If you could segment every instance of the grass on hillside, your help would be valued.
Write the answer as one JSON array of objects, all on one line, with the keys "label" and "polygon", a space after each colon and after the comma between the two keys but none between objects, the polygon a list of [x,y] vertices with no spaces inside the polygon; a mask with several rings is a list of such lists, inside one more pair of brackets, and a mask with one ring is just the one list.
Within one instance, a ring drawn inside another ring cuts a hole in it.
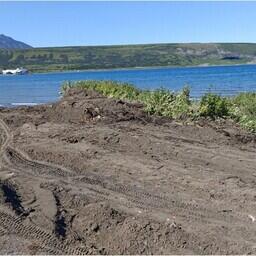
[{"label": "grass on hillside", "polygon": [[94,90],[99,92],[108,97],[144,103],[144,110],[150,114],[169,117],[176,119],[195,119],[199,117],[208,117],[213,119],[220,118],[230,118],[238,122],[243,127],[253,132],[256,132],[256,93],[242,93],[234,97],[224,97],[211,93],[206,94],[198,101],[194,101],[190,100],[190,91],[188,87],[183,88],[180,92],[175,93],[167,89],[162,88],[151,91],[147,90],[141,90],[130,84],[111,81],[93,81],[88,80],[84,81],[80,81],[72,83],[68,82],[64,83],[62,87],[63,94],[70,88],[75,87]]},{"label": "grass on hillside", "polygon": [[56,47],[24,49],[22,50],[0,49],[0,69],[15,68],[21,66],[25,67],[31,72],[44,72],[74,70],[103,69],[143,67],[178,66],[195,66],[204,64],[211,65],[221,65],[244,64],[253,61],[256,55],[256,44],[205,44],[195,43],[193,44],[160,44],[109,46],[68,47]]}]

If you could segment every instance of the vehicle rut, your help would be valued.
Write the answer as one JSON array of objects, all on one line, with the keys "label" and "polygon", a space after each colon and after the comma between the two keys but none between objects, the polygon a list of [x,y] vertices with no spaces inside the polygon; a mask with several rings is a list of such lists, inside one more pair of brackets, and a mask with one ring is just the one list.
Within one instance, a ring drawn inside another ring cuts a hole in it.
[{"label": "vehicle rut", "polygon": [[[3,192],[4,199],[6,204],[9,205],[17,216],[16,217],[0,209],[0,236],[5,235],[11,232],[23,238],[31,240],[36,240],[40,243],[40,248],[45,252],[53,254],[86,254],[87,250],[84,248],[77,248],[72,244],[59,239],[53,234],[47,232],[41,228],[33,224],[25,224],[23,217],[26,213],[16,187],[10,180],[0,181],[0,186]],[[72,173],[55,166],[49,164],[45,164],[34,161],[27,158],[16,149],[12,148],[11,143],[12,135],[9,131],[8,127],[2,119],[0,119],[0,132],[2,130],[0,142],[0,156],[1,160],[4,164],[13,167],[8,169],[15,171],[20,170],[23,172],[29,170],[35,174],[40,175],[48,175],[56,177],[63,177],[72,176]],[[62,222],[59,216],[58,217],[58,222]]]},{"label": "vehicle rut", "polygon": [[7,146],[10,143],[12,136],[10,132],[8,127],[2,119],[0,117],[0,129],[4,132],[2,133],[1,134],[1,135],[0,155],[1,157],[4,152]]},{"label": "vehicle rut", "polygon": [[20,218],[16,218],[10,214],[7,213],[3,211],[0,211],[0,224],[2,228],[6,230],[16,234],[26,239],[36,240],[40,243],[41,247],[46,249],[50,248],[52,253],[57,254],[86,254],[87,250],[83,248],[75,248],[68,245],[64,242],[57,239],[53,234],[49,233],[38,227],[34,225],[30,224],[24,224]]},{"label": "vehicle rut", "polygon": [[[160,210],[160,209],[164,212],[176,212],[178,216],[183,217],[187,217],[188,215],[193,219],[201,222],[206,224],[211,223],[211,220],[218,220],[220,221],[229,218],[229,221],[234,221],[237,219],[232,214],[226,215],[219,212],[219,213],[213,209],[208,209],[192,204],[194,203],[183,202],[179,200],[165,196],[167,195],[153,193],[135,186],[131,186],[112,182],[106,177],[102,176],[98,176],[94,174],[88,174],[78,180],[95,187],[89,189],[93,191],[97,194],[99,194],[107,199],[125,197],[127,201],[131,203],[138,208],[155,211],[156,209]],[[124,206],[131,206],[128,204],[124,202],[126,201],[115,200],[120,204],[124,204]]]},{"label": "vehicle rut", "polygon": [[62,169],[63,168],[56,167],[49,164],[43,164],[36,161],[30,160],[17,150],[9,146],[7,146],[5,151],[5,155],[4,156],[7,162],[8,163],[14,166],[14,168],[25,170],[28,172],[29,171],[37,175],[43,176],[43,175],[59,177],[66,177],[70,176],[71,177],[75,175],[72,173]]}]

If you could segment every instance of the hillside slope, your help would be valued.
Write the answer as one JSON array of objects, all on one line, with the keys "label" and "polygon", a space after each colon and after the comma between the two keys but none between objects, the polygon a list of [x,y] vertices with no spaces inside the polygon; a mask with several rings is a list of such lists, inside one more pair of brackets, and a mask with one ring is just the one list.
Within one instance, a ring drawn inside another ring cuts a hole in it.
[{"label": "hillside slope", "polygon": [[233,44],[229,43],[207,44],[194,43],[192,44],[159,44],[137,45],[109,46],[71,47],[45,48],[37,48],[21,50],[0,50],[0,69],[9,67],[24,66],[33,72],[39,72],[69,70],[98,69],[119,68],[142,67],[165,66],[180,66],[203,65],[243,64],[256,62],[256,44],[240,43]]},{"label": "hillside slope", "polygon": [[14,40],[13,38],[6,36],[2,34],[0,34],[0,48],[3,49],[27,49],[32,48],[32,47],[22,42]]}]

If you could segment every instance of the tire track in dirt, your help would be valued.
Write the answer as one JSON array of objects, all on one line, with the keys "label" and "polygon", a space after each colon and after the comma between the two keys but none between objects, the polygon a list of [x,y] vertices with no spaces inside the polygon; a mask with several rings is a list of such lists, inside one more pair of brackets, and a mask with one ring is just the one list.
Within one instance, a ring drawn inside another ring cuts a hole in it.
[{"label": "tire track in dirt", "polygon": [[7,232],[4,228],[0,227],[0,236],[3,236],[7,234]]},{"label": "tire track in dirt", "polygon": [[[0,183],[1,188],[3,192],[6,203],[10,205],[13,210],[19,217],[16,218],[12,215],[0,209],[0,235],[8,234],[10,231],[23,238],[31,240],[36,240],[40,243],[40,247],[45,252],[53,254],[86,254],[87,250],[84,248],[77,248],[69,242],[69,244],[58,239],[52,234],[47,232],[35,225],[31,224],[25,224],[22,217],[26,213],[16,187],[9,181],[5,181]],[[64,177],[71,176],[73,174],[63,168],[57,167],[47,163],[47,164],[31,160],[18,150],[16,150],[9,146],[12,136],[9,131],[8,127],[2,119],[0,119],[0,128],[4,133],[1,133],[0,156],[2,161],[3,155],[5,160],[12,167],[11,170],[23,172],[29,170],[36,175],[49,175],[52,177]]]},{"label": "tire track in dirt", "polygon": [[[154,211],[160,210],[164,213],[165,212],[170,214],[170,211],[176,214],[180,217],[185,218],[190,218],[203,223],[208,224],[212,222],[221,221],[228,219],[227,218],[231,221],[235,221],[237,219],[231,214],[228,215],[215,211],[215,209],[208,209],[192,204],[194,203],[183,202],[179,200],[167,197],[166,195],[160,194],[155,194],[146,190],[132,186],[125,185],[116,183],[112,183],[107,177],[92,175],[88,175],[81,178],[76,183],[78,185],[79,181],[94,187],[92,189],[89,187],[90,190],[94,190],[96,194],[99,193],[104,196],[106,200],[113,199],[119,204],[130,207],[130,203],[134,205],[138,208]],[[127,203],[123,200],[118,200],[121,198],[126,199],[129,203]]]},{"label": "tire track in dirt", "polygon": [[[219,222],[227,220],[232,221],[236,221],[236,217],[231,214],[227,215],[212,209],[206,209],[193,204],[194,203],[183,202],[180,200],[170,198],[162,194],[155,194],[146,190],[132,186],[125,185],[111,182],[107,177],[99,176],[87,173],[87,175],[74,180],[73,183],[78,190],[82,189],[86,195],[95,199],[108,201],[113,203],[117,206],[123,206],[128,209],[141,209],[152,213],[152,217],[155,218],[157,212],[167,216],[171,213],[182,218],[190,218],[205,224],[210,224],[214,222]],[[53,191],[54,184],[45,184],[44,186]],[[78,208],[84,206],[80,199],[76,203]],[[69,197],[70,201],[62,202],[71,207],[70,200],[73,200]],[[71,184],[70,190],[73,189]],[[70,193],[67,193],[66,197]]]},{"label": "tire track in dirt", "polygon": [[0,224],[1,228],[10,231],[23,238],[33,240],[40,242],[40,246],[44,249],[45,249],[49,248],[52,253],[57,254],[86,254],[87,250],[84,248],[75,248],[68,245],[64,242],[59,240],[53,235],[34,225],[30,224],[24,224],[20,218],[16,218],[10,214],[6,212],[2,211],[0,211]]},{"label": "tire track in dirt", "polygon": [[37,161],[31,160],[24,156],[24,154],[17,150],[9,146],[7,146],[4,157],[8,164],[15,167],[13,168],[16,169],[28,172],[31,174],[42,176],[61,177],[71,177],[75,175],[72,172],[68,171],[63,168],[57,167],[53,165],[39,162]]},{"label": "tire track in dirt", "polygon": [[18,167],[27,168],[29,168],[36,172],[36,174],[43,175],[48,175],[52,176],[63,177],[74,176],[74,174],[69,170],[61,166],[62,167],[48,163],[42,162],[32,160],[22,152],[21,151],[10,146],[11,138],[12,140],[12,135],[10,132],[8,127],[2,119],[0,117],[0,126],[5,134],[6,139],[4,141],[1,146],[0,151],[0,156],[4,155],[7,160],[9,160],[9,163],[12,163]]},{"label": "tire track in dirt", "polygon": [[[184,203],[172,200],[162,195],[153,195],[146,191],[135,187],[130,187],[126,185],[117,184],[113,184],[104,182],[102,178],[98,177],[99,178],[84,177],[81,181],[88,184],[93,185],[97,185],[107,190],[124,195],[128,198],[129,201],[137,205],[141,208],[145,207],[170,209],[174,207],[180,209],[185,209],[187,214],[191,210],[191,214],[194,218],[202,220],[206,219],[212,214],[205,209],[198,210],[193,204]],[[8,162],[12,164],[19,169],[25,170],[30,169],[37,175],[45,175],[61,177],[65,177],[72,173],[64,172],[62,169],[39,163],[36,161],[29,160],[16,150],[10,147],[6,147],[6,152],[5,156]],[[105,193],[98,190],[98,191],[93,191],[100,194]],[[208,213],[205,215],[200,212]],[[4,130],[8,131],[7,129]]]},{"label": "tire track in dirt", "polygon": [[[230,214],[223,214],[219,213],[213,209],[208,209],[192,204],[194,203],[183,202],[176,199],[169,198],[161,194],[155,194],[146,190],[137,187],[114,183],[106,177],[87,175],[80,180],[75,180],[74,184],[78,185],[77,181],[82,182],[84,184],[88,184],[87,189],[95,195],[95,198],[105,198],[105,200],[114,202],[118,205],[123,205],[127,208],[132,207],[141,208],[154,213],[160,210],[163,214],[165,213],[170,214],[170,210],[174,214],[182,218],[189,219],[206,224],[210,224],[214,222],[227,221],[233,221],[236,219]],[[16,169],[28,172],[28,173],[36,176],[38,175],[45,178],[45,176],[63,178],[74,176],[72,172],[67,172],[62,168],[57,168],[49,164],[44,164],[31,160],[18,150],[9,146],[5,146],[5,157],[8,163]],[[58,212],[55,218],[55,234],[60,238],[64,238],[66,225],[64,217]],[[119,199],[123,197],[123,201]]]},{"label": "tire track in dirt", "polygon": [[7,146],[10,143],[12,136],[7,125],[6,125],[4,121],[0,118],[0,128],[3,132],[1,136],[2,139],[1,140],[0,155],[1,157],[4,152]]},{"label": "tire track in dirt", "polygon": [[[6,140],[5,133],[4,132],[0,132],[0,148],[1,148],[3,144],[4,144]],[[1,130],[0,129],[0,131],[1,131]]]}]

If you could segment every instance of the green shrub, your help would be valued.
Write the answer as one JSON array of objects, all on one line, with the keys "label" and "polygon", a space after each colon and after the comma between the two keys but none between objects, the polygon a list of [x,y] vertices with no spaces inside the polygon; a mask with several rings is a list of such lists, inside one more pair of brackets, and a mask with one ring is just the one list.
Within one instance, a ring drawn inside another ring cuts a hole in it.
[{"label": "green shrub", "polygon": [[141,95],[140,99],[145,105],[145,109],[148,113],[153,114],[168,116],[170,116],[170,108],[173,101],[175,97],[175,95],[167,90],[162,88],[154,91],[150,91],[146,92]]},{"label": "green shrub", "polygon": [[242,93],[232,99],[231,100],[231,106],[230,111],[233,119],[234,119],[240,123],[243,127],[252,131],[256,132],[256,93],[252,92],[253,93]]},{"label": "green shrub", "polygon": [[234,106],[239,108],[242,113],[251,116],[255,116],[256,114],[256,93],[254,92],[250,92],[252,93],[241,93],[233,99],[233,104]]},{"label": "green shrub", "polygon": [[256,132],[256,117],[252,117],[244,115],[240,117],[239,120],[240,125],[245,128],[253,132]]},{"label": "green shrub", "polygon": [[210,93],[208,93],[202,97],[200,102],[199,113],[201,116],[214,118],[221,117],[225,117],[229,115],[229,104],[227,99],[218,95]]},{"label": "green shrub", "polygon": [[163,88],[153,91],[149,91],[142,93],[141,94],[140,100],[145,104],[145,109],[148,113],[180,119],[181,118],[188,117],[188,116],[190,112],[189,88],[184,88],[181,92],[177,93],[175,93]]}]

